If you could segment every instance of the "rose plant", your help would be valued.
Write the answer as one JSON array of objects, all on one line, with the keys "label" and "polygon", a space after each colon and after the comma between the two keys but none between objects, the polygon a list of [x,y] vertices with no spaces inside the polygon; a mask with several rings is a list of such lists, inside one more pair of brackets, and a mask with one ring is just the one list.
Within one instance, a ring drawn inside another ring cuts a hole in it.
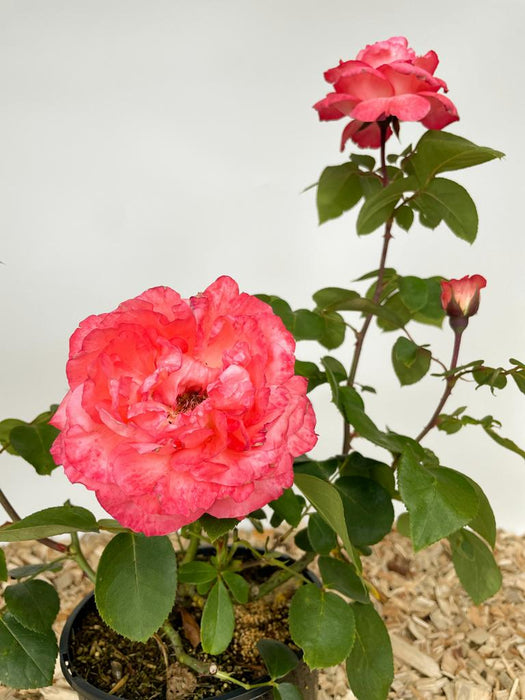
[{"label": "rose plant", "polygon": [[[98,612],[109,626],[129,639],[144,641],[159,631],[170,658],[200,677],[213,677],[243,689],[268,687],[276,699],[297,700],[301,691],[286,677],[301,657],[312,670],[345,662],[350,686],[359,700],[386,699],[393,676],[392,650],[373,585],[363,574],[361,558],[393,528],[395,502],[404,507],[395,524],[418,550],[447,537],[457,575],[476,605],[496,593],[502,581],[492,553],[496,534],[493,510],[479,485],[456,469],[441,464],[438,456],[421,443],[432,429],[452,433],[475,424],[502,446],[525,458],[525,451],[500,432],[496,418],[467,416],[465,407],[448,408],[456,383],[466,380],[493,393],[506,387],[509,376],[525,394],[525,364],[512,358],[507,367],[488,367],[483,360],[459,361],[462,338],[472,316],[477,313],[486,281],[480,274],[449,280],[438,274],[427,279],[386,265],[395,226],[409,232],[418,223],[433,229],[443,223],[460,239],[473,243],[478,225],[476,206],[464,187],[442,175],[502,157],[502,153],[441,130],[459,118],[454,104],[442,93],[447,85],[434,75],[439,61],[434,50],[418,57],[402,36],[371,45],[324,74],[335,90],[314,105],[322,121],[349,117],[341,138],[380,152],[352,154],[344,163],[324,168],[317,184],[317,207],[321,224],[359,205],[357,232],[361,237],[383,228],[378,268],[361,276],[364,292],[331,285],[313,293],[314,307],[295,310],[278,295],[240,293],[234,280],[221,276],[202,293],[185,300],[167,286],[150,289],[110,312],[88,317],[72,335],[66,371],[70,389],[61,403],[29,423],[10,418],[0,422],[0,440],[5,451],[22,456],[43,475],[62,464],[69,479],[92,489],[111,518],[98,520],[87,510],[67,503],[20,519],[3,491],[0,500],[12,522],[0,528],[0,541],[14,542],[36,538],[61,553],[54,567],[71,557],[93,581]],[[0,681],[15,687],[40,687],[52,681],[57,642],[50,628],[59,606],[54,587],[38,578],[49,564],[9,572],[1,557],[0,573],[6,585],[0,620]],[[432,361],[440,367],[432,380],[443,387],[418,435],[410,436],[379,427],[365,409],[366,394],[376,390],[358,380],[360,361],[374,322],[384,333],[395,333],[390,360],[402,387],[429,376]],[[256,644],[267,671],[245,681],[220,666],[234,634],[234,609],[295,583],[289,603],[289,630],[284,639],[263,639]],[[326,383],[342,419],[343,446],[323,460],[306,456],[316,442],[314,413],[307,393]],[[184,593],[203,600],[194,652],[169,613]],[[435,357],[427,344],[415,341],[413,326],[441,326],[446,316],[450,322],[452,355],[448,364]],[[85,560],[79,532],[115,532],[103,553],[96,573]],[[387,153],[387,143],[403,121],[420,121],[425,130],[418,142],[399,153]],[[261,530],[281,527],[261,552],[240,538],[238,527],[243,518]],[[319,363],[295,359],[295,342],[317,341],[321,349]],[[291,537],[303,555],[292,565],[279,559],[275,548]],[[349,367],[330,352],[342,346],[350,329],[354,343]],[[246,577],[252,570],[270,566],[270,579],[255,585]],[[304,576],[306,567],[318,566],[319,586]],[[198,553],[201,542],[213,546],[213,555],[204,561]],[[252,556],[250,561],[236,557],[242,544]],[[69,536],[69,544],[50,539],[57,535]]]}]

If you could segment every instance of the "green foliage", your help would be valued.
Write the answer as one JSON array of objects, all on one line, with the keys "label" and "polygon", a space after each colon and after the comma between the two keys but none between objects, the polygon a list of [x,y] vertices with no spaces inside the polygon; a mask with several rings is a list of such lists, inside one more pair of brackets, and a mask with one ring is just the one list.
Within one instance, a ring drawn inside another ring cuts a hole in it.
[{"label": "green foliage", "polygon": [[429,181],[439,173],[467,168],[505,156],[502,152],[486,147],[481,147],[461,137],[446,131],[429,130],[425,132],[417,144],[413,154],[405,161],[408,170],[414,173],[420,183],[424,184]]},{"label": "green foliage", "polygon": [[490,550],[484,542],[473,533],[463,528],[449,537],[451,546],[453,563],[457,574],[463,586],[475,604],[479,605],[496,593],[500,589],[502,581],[501,573]]},{"label": "green foliage", "polygon": [[330,556],[321,556],[318,561],[323,583],[325,587],[334,589],[346,596],[360,602],[365,603],[369,602],[368,592],[361,578],[352,564]]},{"label": "green foliage", "polygon": [[227,648],[232,639],[235,623],[234,612],[232,602],[224,583],[219,579],[213,586],[207,598],[203,611],[201,622],[201,637],[202,647],[205,652],[211,654],[220,654]]},{"label": "green foliage", "polygon": [[63,561],[51,561],[43,564],[27,565],[13,568],[9,570],[9,577],[15,579],[20,579],[28,577],[33,577],[46,571],[57,572],[63,567]]},{"label": "green foliage", "polygon": [[392,649],[388,633],[384,623],[372,605],[365,605],[355,602],[352,606],[354,615],[356,631],[354,644],[346,663],[347,674],[352,691],[359,700],[386,700],[394,674]]},{"label": "green foliage", "polygon": [[478,226],[478,217],[475,204],[465,188],[453,181],[443,178],[435,178],[413,199],[413,205],[431,224],[433,229],[442,219],[455,235],[471,244],[476,238]]},{"label": "green foliage", "polygon": [[14,523],[0,528],[0,540],[8,542],[28,540],[75,532],[98,532],[97,522],[93,514],[85,508],[67,504],[63,506],[48,508],[32,514]]},{"label": "green foliage", "polygon": [[296,359],[295,364],[294,373],[307,378],[308,382],[307,392],[309,393],[318,386],[326,382],[327,380],[325,372],[322,372],[315,363],[307,361],[301,361]]},{"label": "green foliage", "polygon": [[303,696],[301,692],[294,684],[288,683],[280,683],[273,687],[273,696],[274,700],[303,700]]},{"label": "green foliage", "polygon": [[5,553],[3,549],[1,547],[0,550],[0,581],[7,581],[8,577],[8,576]]},{"label": "green foliage", "polygon": [[300,587],[294,595],[291,602],[289,614],[290,631],[293,641],[304,651],[304,659],[310,668],[320,668],[339,664],[348,656],[354,641],[354,618],[351,607],[341,598],[337,595],[323,590],[312,584],[307,584]]},{"label": "green foliage", "polygon": [[393,214],[396,205],[402,197],[405,192],[412,191],[417,187],[417,183],[415,179],[410,177],[405,177],[392,182],[386,187],[381,189],[367,199],[360,210],[357,221],[357,231],[358,235],[363,235],[371,233],[388,220]]},{"label": "green foliage", "polygon": [[353,556],[353,549],[346,525],[344,508],[342,498],[338,490],[331,484],[317,477],[306,474],[295,474],[295,483],[317,511],[341,538],[344,545],[348,553]]},{"label": "green foliage", "polygon": [[314,551],[320,554],[329,554],[331,550],[337,546],[337,538],[334,531],[318,513],[312,513],[309,518],[307,530],[308,535],[308,539]]},{"label": "green foliage", "polygon": [[330,166],[324,169],[319,180],[317,190],[317,206],[320,225],[328,220],[339,217],[342,213],[354,207],[363,195],[363,191],[357,165],[353,163],[345,163],[337,166]]},{"label": "green foliage", "polygon": [[336,486],[340,493],[342,498],[347,529],[353,545],[358,547],[376,543],[386,535],[391,529],[394,517],[394,511],[389,494],[380,484],[371,479],[358,476],[349,476],[338,479]]},{"label": "green foliage", "polygon": [[299,660],[295,653],[286,645],[276,640],[270,639],[262,639],[257,642],[257,648],[272,680],[278,679],[284,677],[298,665]]},{"label": "green foliage", "polygon": [[4,597],[7,608],[20,624],[26,628],[44,634],[50,629],[58,613],[60,604],[57,592],[53,586],[43,580],[30,580],[5,587]]},{"label": "green foliage", "polygon": [[392,361],[395,372],[401,384],[406,385],[416,383],[424,377],[430,368],[431,356],[431,352],[424,347],[417,345],[412,341],[402,336],[396,340],[392,350]]},{"label": "green foliage", "polygon": [[278,517],[278,524],[284,520],[295,528],[300,522],[305,502],[302,497],[289,488],[290,489],[285,489],[280,497],[274,501],[270,502],[269,505]]},{"label": "green foliage", "polygon": [[341,476],[360,476],[365,478],[372,479],[382,486],[391,497],[397,497],[397,492],[395,488],[395,479],[393,471],[391,467],[383,462],[365,457],[357,451],[352,451],[345,459],[339,471]]},{"label": "green foliage", "polygon": [[478,425],[482,427],[485,432],[490,438],[503,447],[517,454],[525,459],[525,451],[510,439],[500,435],[495,428],[499,428],[502,424],[490,415],[485,416],[481,419],[476,419],[463,413],[466,407],[462,407],[451,414],[440,414],[437,425],[438,429],[451,434],[456,432],[466,425]]},{"label": "green foliage", "polygon": [[201,524],[212,543],[232,530],[239,524],[239,520],[235,518],[229,518],[219,519],[205,513],[200,519]]},{"label": "green foliage", "polygon": [[215,580],[218,575],[218,571],[213,565],[206,561],[201,561],[196,560],[184,563],[178,568],[178,579],[181,583],[200,584],[211,582]]},{"label": "green foliage", "polygon": [[19,623],[11,613],[7,612],[0,619],[0,682],[5,685],[16,688],[41,688],[52,684],[54,668],[58,649],[55,635],[51,628],[43,632],[38,632],[28,629]]},{"label": "green foliage", "polygon": [[19,455],[34,467],[38,474],[49,474],[57,467],[49,451],[59,432],[55,427],[45,423],[39,423],[35,425],[18,425],[11,430],[9,437],[11,447]]},{"label": "green foliage", "polygon": [[250,585],[241,575],[230,571],[224,571],[222,575],[223,579],[234,598],[239,603],[244,604],[248,602],[250,590]]},{"label": "green foliage", "polygon": [[479,386],[488,385],[493,393],[494,388],[503,389],[507,384],[507,380],[503,368],[493,368],[485,366],[478,366],[473,369],[472,376]]},{"label": "green foliage", "polygon": [[411,537],[415,550],[417,551],[449,535],[470,522],[478,514],[479,502],[476,491],[468,479],[457,471],[444,467],[425,467],[414,454],[407,450],[400,458],[399,467],[399,489],[410,516],[410,525]]},{"label": "green foliage", "polygon": [[177,564],[174,550],[168,537],[147,537],[141,534],[131,533],[120,533],[113,538],[104,549],[98,567],[95,588],[95,597],[98,610],[102,618],[112,629],[132,640],[145,641],[154,634],[166,619],[173,606],[177,582]]}]

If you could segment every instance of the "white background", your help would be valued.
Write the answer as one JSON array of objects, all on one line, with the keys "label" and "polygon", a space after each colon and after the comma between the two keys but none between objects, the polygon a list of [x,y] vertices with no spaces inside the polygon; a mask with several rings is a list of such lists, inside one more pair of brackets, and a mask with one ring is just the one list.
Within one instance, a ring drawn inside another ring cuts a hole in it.
[{"label": "white background", "polygon": [[[0,4],[0,252],[1,319],[0,417],[32,418],[67,391],[64,370],[70,334],[86,315],[112,310],[119,302],[155,285],[166,284],[188,296],[202,290],[221,273],[233,276],[244,291],[276,293],[297,307],[310,305],[310,294],[324,285],[350,286],[357,276],[378,266],[380,233],[358,239],[351,214],[318,228],[313,191],[301,194],[326,165],[344,162],[338,148],[343,122],[320,123],[311,105],[330,91],[321,74],[340,60],[352,58],[365,44],[403,33],[419,54],[435,48],[442,60],[436,74],[447,81],[462,120],[449,130],[507,153],[507,158],[457,175],[478,203],[481,230],[473,248],[444,229],[396,232],[389,263],[403,274],[458,276],[480,273],[488,279],[480,310],[465,335],[461,362],[483,358],[488,364],[508,366],[508,357],[524,357],[524,142],[523,35],[525,4],[520,0],[442,0],[441,4],[405,1],[209,0],[3,0]],[[521,458],[494,445],[480,428],[471,427],[452,437],[433,432],[424,443],[439,451],[444,465],[464,470],[483,486],[494,506],[500,527],[525,532],[525,466]],[[428,419],[443,389],[436,378],[401,389],[388,360],[396,335],[373,330],[358,380],[378,388],[377,396],[367,395],[367,407],[378,425],[415,435]],[[37,477],[28,464],[3,453],[0,458],[0,484],[22,515],[70,499],[101,512],[92,494],[68,483],[60,468],[50,477]],[[471,416],[492,414],[503,422],[502,433],[525,447],[524,398],[513,385],[498,396],[466,384],[456,390],[448,406],[453,409],[468,402]],[[323,388],[314,393],[321,437],[316,454],[326,456],[340,449],[341,424]],[[430,342],[437,356],[448,362],[453,334],[417,325],[413,332],[418,343]],[[422,134],[420,125],[402,125],[402,148]],[[305,342],[297,350],[302,359],[317,357]],[[351,347],[346,346],[337,355],[348,365]]]}]

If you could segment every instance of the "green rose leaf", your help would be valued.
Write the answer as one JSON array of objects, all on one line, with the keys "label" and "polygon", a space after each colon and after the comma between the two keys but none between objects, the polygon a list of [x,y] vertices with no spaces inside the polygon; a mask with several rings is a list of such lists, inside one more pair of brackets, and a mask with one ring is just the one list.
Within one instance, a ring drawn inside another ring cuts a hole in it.
[{"label": "green rose leaf", "polygon": [[214,542],[219,538],[231,531],[239,524],[239,520],[235,518],[229,518],[219,519],[207,514],[200,517],[200,522],[211,541]]},{"label": "green rose leaf", "polygon": [[441,327],[446,314],[442,307],[440,299],[441,292],[440,277],[432,277],[424,280],[427,288],[427,300],[426,304],[415,312],[413,318],[417,322]]},{"label": "green rose leaf", "polygon": [[97,532],[98,528],[96,520],[93,514],[83,507],[64,505],[64,506],[48,508],[32,514],[12,524],[0,528],[0,541],[10,542],[44,538],[56,535],[77,532]]},{"label": "green rose leaf", "polygon": [[284,677],[298,665],[299,660],[295,653],[284,643],[271,639],[261,639],[257,644],[257,648],[262,658],[272,680]]},{"label": "green rose leaf", "polygon": [[18,621],[22,625],[28,629],[45,634],[51,627],[59,611],[60,604],[58,595],[54,587],[48,583],[41,580],[31,580],[8,586],[4,592],[4,597],[8,610]]},{"label": "green rose leaf", "polygon": [[480,535],[494,548],[496,539],[496,523],[494,514],[491,506],[485,494],[479,485],[471,479],[464,475],[474,489],[478,498],[478,510],[476,515],[473,519],[469,521],[468,526]]},{"label": "green rose leaf", "polygon": [[269,505],[281,519],[285,521],[294,527],[298,526],[301,520],[303,510],[305,503],[304,499],[290,488],[284,490],[280,497],[274,501],[270,502]]},{"label": "green rose leaf", "polygon": [[386,700],[394,674],[392,649],[390,639],[385,624],[372,605],[365,605],[355,602],[352,606],[354,614],[356,631],[355,642],[346,663],[347,674],[350,686],[354,694],[361,700]]},{"label": "green rose leaf", "polygon": [[248,602],[250,590],[250,584],[240,575],[230,571],[225,571],[222,575],[225,582],[230,591],[237,602],[244,604]]},{"label": "green rose leaf", "polygon": [[14,579],[18,579],[35,576],[46,571],[50,571],[55,572],[61,570],[63,563],[62,561],[53,561],[41,564],[20,566],[9,570],[9,576]]},{"label": "green rose leaf", "polygon": [[211,582],[217,578],[218,574],[217,569],[208,562],[194,560],[189,562],[183,563],[178,570],[178,579],[181,583],[200,584]]},{"label": "green rose leaf", "polygon": [[295,473],[295,483],[317,511],[341,538],[348,554],[353,558],[354,556],[352,543],[349,537],[345,519],[345,515],[342,498],[339,492],[332,484],[317,477],[306,474],[299,474]]},{"label": "green rose leaf", "polygon": [[431,352],[425,348],[417,345],[409,339],[402,336],[397,339],[392,350],[392,361],[395,372],[401,384],[406,385],[416,383],[426,375],[430,367],[431,357]]},{"label": "green rose leaf", "polygon": [[27,425],[24,421],[17,419],[11,418],[0,421],[0,445],[9,453],[15,455],[19,454],[12,446],[10,442],[10,435],[11,431],[14,427]]},{"label": "green rose leaf", "polygon": [[320,290],[313,294],[313,299],[319,309],[323,311],[346,310],[353,310],[353,302],[361,296],[355,291],[337,287],[328,287]]},{"label": "green rose leaf", "polygon": [[320,668],[340,664],[348,655],[354,642],[354,620],[351,607],[338,595],[324,591],[313,584],[306,584],[297,590],[291,601],[289,616],[290,631],[293,641],[304,650],[304,660],[310,668]]},{"label": "green rose leaf", "polygon": [[49,474],[57,467],[49,451],[59,432],[55,427],[45,423],[21,425],[12,428],[9,438],[10,443],[13,449],[24,459],[34,467],[38,474]]},{"label": "green rose leaf", "polygon": [[428,286],[426,280],[415,276],[407,276],[399,278],[399,292],[402,300],[406,307],[413,313],[414,313],[424,308],[428,300]]},{"label": "green rose leaf", "polygon": [[398,495],[396,491],[394,474],[390,466],[380,461],[365,457],[361,453],[354,451],[347,456],[340,470],[340,476],[360,476],[374,480],[382,486],[387,491],[392,499]]},{"label": "green rose leaf", "polygon": [[368,155],[358,154],[350,154],[350,160],[354,163],[360,166],[369,171],[374,171],[376,162],[374,157]]},{"label": "green rose leaf", "polygon": [[205,604],[201,621],[201,633],[202,647],[205,652],[214,655],[222,653],[227,648],[231,641],[233,634],[235,623],[234,611],[231,599],[223,582],[219,579],[211,589]]},{"label": "green rose leaf", "polygon": [[410,165],[421,183],[428,181],[440,172],[451,171],[471,167],[504,156],[502,152],[486,147],[481,147],[463,138],[449,132],[429,130],[422,136],[417,145],[414,153],[410,158]]},{"label": "green rose leaf", "polygon": [[475,204],[465,188],[453,181],[443,178],[437,178],[432,180],[426,188],[418,194],[414,201],[414,205],[429,221],[434,217],[437,222],[443,220],[456,236],[470,243],[476,239],[478,224],[478,217]]},{"label": "green rose leaf", "polygon": [[320,370],[316,364],[312,362],[297,360],[296,358],[295,364],[294,373],[304,377],[308,379],[308,386],[307,391],[308,393],[318,386],[327,382],[326,374]]},{"label": "green rose leaf", "polygon": [[335,484],[342,496],[346,524],[352,543],[356,546],[362,546],[376,543],[386,535],[391,529],[394,517],[394,511],[389,494],[381,485],[374,480],[357,476],[341,477]]},{"label": "green rose leaf", "polygon": [[308,535],[308,539],[312,546],[315,552],[322,554],[327,554],[337,546],[337,538],[334,531],[319,514],[313,513],[309,518],[307,531]]},{"label": "green rose leaf", "polygon": [[156,632],[168,616],[173,606],[177,581],[177,563],[172,544],[167,536],[147,537],[141,534],[131,533],[120,533],[109,542],[102,554],[98,568],[95,587],[95,597],[98,610],[103,620],[113,629],[124,636],[136,641],[145,641]]},{"label": "green rose leaf", "polygon": [[303,696],[300,690],[294,684],[288,683],[280,683],[273,687],[273,696],[274,700],[303,700]]},{"label": "green rose leaf", "polygon": [[525,370],[522,368],[516,368],[512,370],[511,375],[516,385],[521,392],[525,394]]},{"label": "green rose leaf", "polygon": [[321,556],[318,561],[323,583],[325,587],[334,589],[346,596],[363,603],[368,603],[369,599],[368,592],[361,578],[358,574],[354,566],[341,560],[328,556]]},{"label": "green rose leaf", "polygon": [[7,581],[8,577],[8,576],[5,553],[3,549],[1,547],[0,550],[0,581]]},{"label": "green rose leaf", "polygon": [[8,612],[0,617],[0,682],[4,685],[16,688],[41,688],[52,684],[54,670],[57,653],[57,644],[54,632],[50,629],[43,633],[30,630],[19,623],[13,615]]},{"label": "green rose leaf", "polygon": [[502,582],[501,573],[490,550],[482,540],[473,533],[461,528],[460,530],[449,537],[452,551],[452,558],[455,570],[463,586],[475,604],[479,605],[496,593],[500,589]]},{"label": "green rose leaf", "polygon": [[406,231],[409,231],[413,223],[414,219],[414,214],[409,205],[404,205],[397,208],[394,213],[395,221],[399,227]]},{"label": "green rose leaf", "polygon": [[317,190],[317,206],[319,218],[319,224],[338,217],[344,212],[354,207],[363,195],[357,164],[352,163],[346,163],[336,166],[329,166],[324,169],[319,180]]},{"label": "green rose leaf", "polygon": [[342,316],[336,312],[326,312],[319,316],[323,323],[323,332],[318,338],[319,343],[329,350],[339,347],[344,341],[346,330],[346,325]]},{"label": "green rose leaf", "polygon": [[274,313],[281,318],[287,330],[292,331],[295,320],[293,311],[287,302],[278,296],[263,294],[256,294],[255,296],[262,301],[270,305]]},{"label": "green rose leaf", "polygon": [[416,189],[417,185],[416,180],[411,177],[396,180],[369,197],[362,206],[357,219],[357,231],[358,235],[363,235],[371,233],[384,223],[392,216],[395,206],[405,192]]},{"label": "green rose leaf", "polygon": [[477,514],[479,506],[478,495],[468,479],[455,470],[444,467],[425,467],[410,451],[406,451],[401,457],[399,465],[399,489],[410,516],[411,537],[415,551],[417,551],[449,535],[470,522]]}]

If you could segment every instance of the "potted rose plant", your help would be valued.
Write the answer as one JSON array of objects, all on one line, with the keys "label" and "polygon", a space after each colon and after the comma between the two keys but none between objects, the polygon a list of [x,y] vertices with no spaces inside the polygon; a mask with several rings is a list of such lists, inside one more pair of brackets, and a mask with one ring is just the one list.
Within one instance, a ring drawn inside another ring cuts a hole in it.
[{"label": "potted rose plant", "polygon": [[[398,36],[369,46],[324,74],[334,90],[314,106],[322,120],[349,119],[342,132],[341,151],[349,140],[372,152],[353,154],[342,164],[325,168],[317,184],[317,204],[321,224],[359,205],[357,234],[383,230],[378,268],[360,278],[364,291],[329,286],[314,293],[314,308],[294,310],[279,296],[241,294],[232,278],[220,277],[203,292],[187,300],[168,287],[157,287],[121,304],[115,311],[88,317],[72,335],[67,370],[70,390],[59,406],[27,423],[11,418],[0,423],[2,449],[21,455],[44,475],[61,463],[69,479],[91,488],[112,519],[97,520],[88,510],[67,503],[20,519],[3,491],[0,499],[12,522],[0,529],[0,539],[8,543],[37,538],[61,553],[55,566],[72,557],[94,583],[95,608],[106,625],[125,639],[158,645],[165,662],[161,675],[174,679],[179,697],[237,696],[291,699],[316,696],[311,677],[300,685],[291,673],[303,663],[313,670],[345,662],[350,686],[359,700],[386,699],[393,676],[392,650],[371,583],[362,574],[361,558],[393,528],[395,501],[405,507],[396,524],[418,550],[447,537],[458,577],[476,604],[495,594],[502,581],[492,554],[496,533],[493,513],[484,492],[471,478],[445,465],[422,442],[430,430],[454,433],[473,423],[504,447],[525,456],[516,444],[502,435],[492,415],[478,419],[449,404],[456,382],[465,379],[496,392],[504,388],[509,377],[525,392],[525,365],[513,358],[507,367],[494,368],[460,357],[461,342],[487,281],[479,274],[450,280],[437,275],[426,279],[387,266],[394,226],[407,231],[416,223],[434,229],[442,222],[459,238],[473,243],[477,232],[477,210],[465,188],[442,174],[499,159],[503,154],[442,130],[459,117],[443,80],[434,75],[439,60],[433,50],[420,57]],[[58,647],[51,626],[59,606],[55,590],[37,577],[49,564],[10,573],[0,559],[0,574],[7,581],[0,621],[0,681],[15,687],[40,687],[51,682]],[[391,360],[401,385],[414,384],[428,375],[434,357],[428,346],[415,340],[412,327],[421,324],[440,326],[448,317],[452,356],[437,372],[435,405],[423,410],[420,433],[412,437],[378,427],[365,409],[368,387],[358,382],[360,360],[373,324],[395,336]],[[327,382],[343,424],[343,447],[322,461],[305,455],[316,443],[314,412],[306,393]],[[257,529],[282,526],[277,543],[293,537],[302,554],[296,562],[281,559],[273,544],[258,550],[238,536],[238,524],[246,517]],[[95,573],[85,559],[79,532],[114,532]],[[273,622],[259,638],[247,636],[243,613],[265,602]],[[387,151],[404,120],[422,123],[423,137],[399,153]],[[121,698],[147,697],[132,693],[132,672],[121,671],[101,690]],[[233,662],[236,628],[244,632],[253,658],[240,673]],[[320,364],[295,359],[295,341],[316,340],[323,351]],[[353,334],[353,355],[349,368],[329,352],[342,345],[347,334]],[[383,450],[383,459],[366,456],[366,443]],[[66,670],[76,675],[74,650],[67,658]],[[306,570],[315,563],[320,576],[315,582]],[[56,535],[68,535],[69,545],[49,539]]]}]

